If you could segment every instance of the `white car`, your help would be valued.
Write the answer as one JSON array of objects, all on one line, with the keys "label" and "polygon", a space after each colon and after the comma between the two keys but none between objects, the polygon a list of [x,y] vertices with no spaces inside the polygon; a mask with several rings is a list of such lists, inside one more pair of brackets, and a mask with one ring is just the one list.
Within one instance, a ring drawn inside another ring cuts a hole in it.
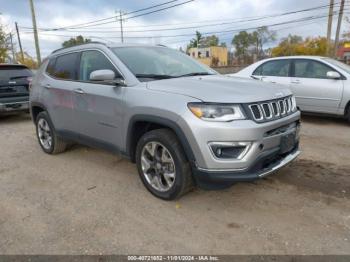
[{"label": "white car", "polygon": [[229,76],[248,78],[252,78],[258,80],[266,82],[281,84],[289,87],[296,97],[297,104],[300,110],[306,112],[331,114],[346,117],[350,122],[350,66],[330,58],[314,56],[292,56],[288,57],[281,57],[268,59],[260,61],[249,66],[235,74],[230,74]]}]

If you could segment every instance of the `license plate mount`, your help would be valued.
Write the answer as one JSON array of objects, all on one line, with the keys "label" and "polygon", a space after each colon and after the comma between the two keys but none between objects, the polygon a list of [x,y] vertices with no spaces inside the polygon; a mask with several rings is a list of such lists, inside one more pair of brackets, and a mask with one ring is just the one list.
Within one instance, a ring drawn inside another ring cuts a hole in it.
[{"label": "license plate mount", "polygon": [[287,153],[293,150],[294,147],[296,143],[296,132],[292,132],[292,133],[287,134],[281,137],[280,149],[280,153],[283,154]]}]

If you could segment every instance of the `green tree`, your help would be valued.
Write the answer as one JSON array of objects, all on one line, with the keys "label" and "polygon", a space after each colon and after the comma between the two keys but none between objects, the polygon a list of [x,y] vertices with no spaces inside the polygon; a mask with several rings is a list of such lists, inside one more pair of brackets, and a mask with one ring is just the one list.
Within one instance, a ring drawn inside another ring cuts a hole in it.
[{"label": "green tree", "polygon": [[299,50],[302,43],[303,43],[303,39],[301,36],[295,35],[288,35],[288,37],[282,39],[278,46],[272,49],[272,56],[286,56],[295,55],[299,53],[298,48]]},{"label": "green tree", "polygon": [[193,38],[187,46],[187,50],[191,48],[193,48],[198,47],[200,42],[202,39],[203,38],[201,33],[198,31],[196,31],[196,35],[195,38]]},{"label": "green tree", "polygon": [[268,27],[264,26],[259,28],[251,34],[251,39],[255,46],[255,52],[257,56],[257,58],[261,58],[264,57],[264,45],[268,43],[276,40],[276,32],[274,31],[269,30]]},{"label": "green tree", "polygon": [[249,56],[249,55],[248,51],[253,42],[251,34],[245,31],[242,31],[238,33],[240,34],[235,35],[233,39],[232,40],[232,44],[234,45],[236,50],[235,55],[235,56],[243,59],[246,63]]},{"label": "green tree", "polygon": [[208,36],[203,38],[202,39],[200,42],[200,46],[203,47],[218,46],[219,44],[219,38],[217,36],[213,35],[212,36]]},{"label": "green tree", "polygon": [[5,33],[4,28],[0,23],[0,63],[4,63],[8,57],[8,53],[10,49],[10,43],[8,35]]},{"label": "green tree", "polygon": [[65,47],[69,47],[77,45],[91,42],[91,39],[85,38],[82,36],[80,35],[74,38],[70,38],[69,40],[65,41],[62,43],[62,47],[67,48]]},{"label": "green tree", "polygon": [[31,69],[35,69],[39,67],[38,66],[37,61],[32,58],[27,52],[24,52],[24,58],[23,60],[20,52],[19,52],[14,55],[16,55],[16,59],[19,64],[22,64],[27,66],[27,67]]},{"label": "green tree", "polygon": [[272,56],[280,56],[303,55],[314,55],[327,56],[327,45],[328,45],[326,37],[317,37],[313,38],[309,37],[304,40],[302,37],[294,35],[290,35],[286,38],[282,39],[278,46],[272,49]]}]

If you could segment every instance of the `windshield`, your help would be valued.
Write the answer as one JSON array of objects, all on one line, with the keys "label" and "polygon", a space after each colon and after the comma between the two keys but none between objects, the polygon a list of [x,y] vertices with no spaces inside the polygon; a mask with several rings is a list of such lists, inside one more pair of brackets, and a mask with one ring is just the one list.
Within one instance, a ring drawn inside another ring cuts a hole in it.
[{"label": "windshield", "polygon": [[340,68],[346,72],[346,73],[350,74],[350,66],[346,64],[341,62],[334,59],[328,58],[324,58],[324,60],[333,65]]},{"label": "windshield", "polygon": [[194,60],[185,54],[169,48],[159,47],[116,47],[111,49],[118,57],[129,69],[132,73],[142,81],[148,81],[144,78],[161,79],[179,77],[184,76],[203,75],[216,74],[216,72]]}]

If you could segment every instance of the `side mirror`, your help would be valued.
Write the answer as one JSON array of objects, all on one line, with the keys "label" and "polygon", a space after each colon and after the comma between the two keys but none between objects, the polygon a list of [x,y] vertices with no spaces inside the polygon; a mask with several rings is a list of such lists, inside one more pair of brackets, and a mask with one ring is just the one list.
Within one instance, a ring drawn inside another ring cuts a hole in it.
[{"label": "side mirror", "polygon": [[334,71],[328,71],[327,74],[327,78],[332,79],[341,79],[341,76],[338,72]]},{"label": "side mirror", "polygon": [[92,81],[113,81],[115,78],[115,74],[112,70],[106,69],[102,70],[96,70],[90,73],[90,75],[89,79]]}]

